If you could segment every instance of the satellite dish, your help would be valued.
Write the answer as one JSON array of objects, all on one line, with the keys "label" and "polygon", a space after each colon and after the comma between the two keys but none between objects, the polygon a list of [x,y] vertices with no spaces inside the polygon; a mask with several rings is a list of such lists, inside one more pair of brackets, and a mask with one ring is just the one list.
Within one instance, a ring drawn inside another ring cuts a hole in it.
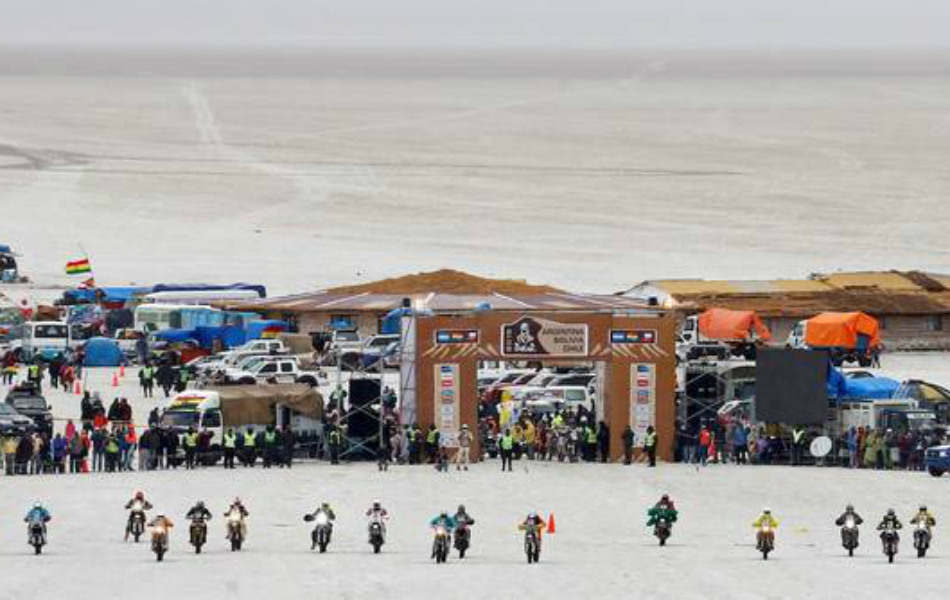
[{"label": "satellite dish", "polygon": [[831,439],[825,435],[814,439],[810,446],[810,452],[813,457],[818,458],[823,458],[831,452],[833,444]]}]

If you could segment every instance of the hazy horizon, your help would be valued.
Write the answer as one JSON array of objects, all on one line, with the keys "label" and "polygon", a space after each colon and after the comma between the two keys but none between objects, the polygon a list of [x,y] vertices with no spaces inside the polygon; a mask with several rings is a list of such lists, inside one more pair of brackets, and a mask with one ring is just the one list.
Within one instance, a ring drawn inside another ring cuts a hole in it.
[{"label": "hazy horizon", "polygon": [[13,44],[77,44],[110,47],[132,44],[189,45],[380,47],[486,48],[545,48],[760,49],[825,48],[926,49],[949,47],[944,25],[950,21],[950,4],[941,0],[800,0],[592,0],[582,3],[571,0],[328,0],[317,2],[310,0],[155,0],[46,0],[36,3],[19,3],[6,7],[0,25],[0,39]]}]

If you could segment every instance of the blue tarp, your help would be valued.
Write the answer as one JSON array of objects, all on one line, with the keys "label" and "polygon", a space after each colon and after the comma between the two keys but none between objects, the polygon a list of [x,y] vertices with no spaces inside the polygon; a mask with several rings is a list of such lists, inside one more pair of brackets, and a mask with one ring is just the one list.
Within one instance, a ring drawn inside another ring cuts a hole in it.
[{"label": "blue tarp", "polygon": [[87,341],[85,345],[85,353],[83,364],[86,367],[114,367],[120,365],[124,360],[123,354],[116,341],[107,338],[97,337]]},{"label": "blue tarp", "polygon": [[178,329],[167,329],[155,333],[154,337],[159,340],[170,342],[182,342],[196,339],[194,330]]},{"label": "blue tarp", "polygon": [[64,292],[64,297],[68,302],[79,303],[83,302],[92,303],[96,301],[96,295],[97,291],[101,291],[104,295],[104,301],[116,303],[120,302],[124,303],[130,301],[136,294],[146,294],[150,292],[152,288],[134,287],[103,287],[95,289],[77,289]]},{"label": "blue tarp", "polygon": [[225,349],[229,349],[242,344],[246,341],[246,332],[241,328],[230,326],[222,327],[197,327],[194,331],[194,337],[199,343],[202,348],[210,349],[213,347],[215,340],[220,340]]},{"label": "blue tarp", "polygon": [[381,326],[380,333],[384,335],[395,335],[401,333],[401,319],[405,316],[412,314],[412,309],[408,308],[399,308],[391,311],[384,317]]},{"label": "blue tarp", "polygon": [[160,292],[195,291],[215,291],[238,290],[251,290],[255,292],[262,298],[266,298],[266,286],[258,284],[237,283],[226,285],[204,284],[156,284],[150,291],[155,293]]},{"label": "blue tarp", "polygon": [[845,400],[855,400],[860,401],[865,400],[888,399],[892,398],[900,386],[900,382],[886,377],[875,377],[847,378],[837,369],[833,369],[829,376],[828,389],[829,397]]}]

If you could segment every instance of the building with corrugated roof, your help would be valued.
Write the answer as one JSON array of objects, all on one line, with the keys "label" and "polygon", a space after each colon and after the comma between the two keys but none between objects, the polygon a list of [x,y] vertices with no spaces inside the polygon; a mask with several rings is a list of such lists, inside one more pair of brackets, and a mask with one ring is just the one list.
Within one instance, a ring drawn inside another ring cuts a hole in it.
[{"label": "building with corrugated roof", "polygon": [[911,349],[950,349],[950,275],[909,271],[869,271],[815,274],[806,279],[754,280],[725,280],[675,279],[646,281],[621,293],[625,297],[655,302],[661,306],[673,309],[683,315],[694,314],[710,308],[720,308],[756,311],[772,332],[774,341],[784,340],[797,322],[824,312],[841,312],[862,311],[879,319],[884,344],[890,348]]},{"label": "building with corrugated roof", "polygon": [[464,313],[482,309],[501,311],[533,311],[556,312],[571,311],[658,312],[658,307],[649,307],[646,301],[631,297],[572,293],[547,286],[529,284],[523,281],[490,279],[451,270],[441,270],[363,284],[339,287],[308,293],[227,304],[227,308],[254,311],[271,318],[287,320],[295,323],[299,332],[318,332],[335,328],[358,329],[363,336],[377,334],[386,315],[406,302],[415,310],[436,313]]}]

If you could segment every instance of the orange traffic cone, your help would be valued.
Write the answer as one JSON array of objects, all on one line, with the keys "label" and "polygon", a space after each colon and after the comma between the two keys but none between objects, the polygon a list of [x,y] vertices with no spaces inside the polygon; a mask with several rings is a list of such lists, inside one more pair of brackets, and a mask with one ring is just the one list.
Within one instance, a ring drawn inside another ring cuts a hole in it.
[{"label": "orange traffic cone", "polygon": [[74,381],[74,386],[73,391],[75,395],[81,395],[82,393],[81,385],[79,380],[78,379]]},{"label": "orange traffic cone", "polygon": [[120,378],[124,378],[125,374],[125,371],[124,364],[120,364],[119,369],[119,376]]},{"label": "orange traffic cone", "polygon": [[114,373],[112,379],[112,387],[118,387],[119,384],[118,379],[118,375]]},{"label": "orange traffic cone", "polygon": [[553,512],[549,516],[546,533],[550,534],[554,534],[556,530],[555,525],[555,520]]}]

